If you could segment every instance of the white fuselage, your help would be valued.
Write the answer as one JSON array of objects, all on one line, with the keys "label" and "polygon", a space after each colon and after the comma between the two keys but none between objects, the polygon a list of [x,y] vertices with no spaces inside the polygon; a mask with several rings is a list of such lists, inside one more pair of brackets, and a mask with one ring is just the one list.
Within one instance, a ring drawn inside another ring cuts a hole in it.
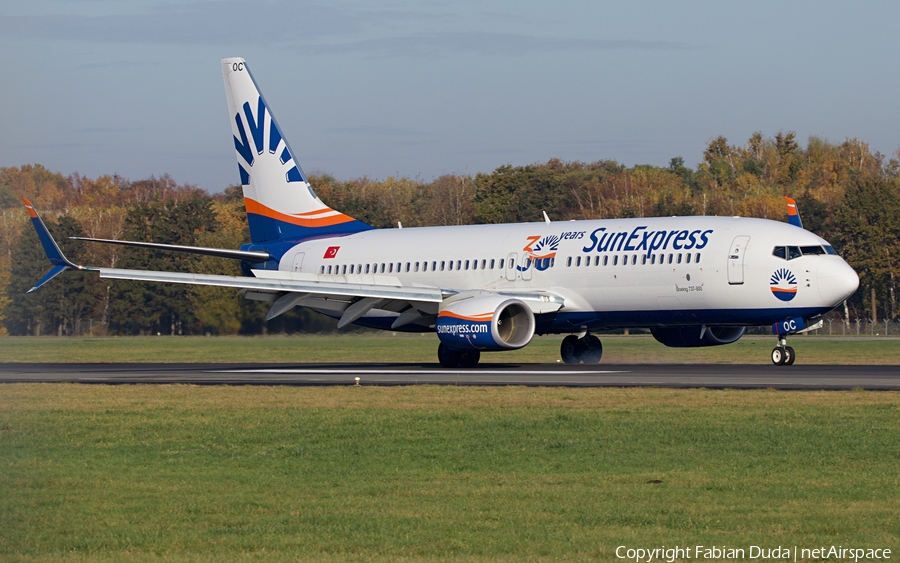
[{"label": "white fuselage", "polygon": [[[556,316],[567,321],[545,326],[543,331],[560,332],[583,325],[601,328],[682,325],[760,325],[795,316],[813,316],[829,311],[854,292],[859,282],[855,273],[840,256],[824,253],[829,243],[812,233],[789,224],[761,218],[683,217],[372,230],[348,236],[311,240],[298,244],[282,257],[279,269],[317,275],[322,279],[355,283],[382,283],[389,278],[402,285],[502,292],[547,292],[562,297],[566,303]],[[823,247],[823,253],[788,258],[772,255],[775,247]]]}]

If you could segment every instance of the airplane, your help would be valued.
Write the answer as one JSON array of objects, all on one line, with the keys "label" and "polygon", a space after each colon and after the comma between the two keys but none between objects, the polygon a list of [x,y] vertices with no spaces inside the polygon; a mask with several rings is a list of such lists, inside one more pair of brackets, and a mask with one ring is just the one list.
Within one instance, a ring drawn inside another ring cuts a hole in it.
[{"label": "airplane", "polygon": [[533,223],[377,229],[328,206],[317,197],[243,58],[225,58],[221,66],[251,241],[236,250],[88,238],[80,240],[202,254],[240,260],[243,277],[79,266],[66,259],[29,201],[23,200],[52,268],[30,291],[34,291],[66,270],[96,270],[101,278],[233,287],[246,298],[271,303],[266,321],[300,305],[337,319],[338,328],[353,324],[384,330],[437,333],[439,363],[446,368],[476,367],[483,352],[514,350],[526,346],[535,335],[567,334],[560,344],[561,359],[567,364],[600,362],[603,348],[595,332],[620,329],[648,329],[656,340],[669,347],[702,347],[735,343],[750,326],[770,325],[777,340],[770,357],[774,365],[793,365],[796,355],[786,337],[820,327],[822,318],[856,291],[860,278],[827,241],[803,228],[795,202],[788,198],[788,223],[756,218],[695,216],[551,222],[548,217]]}]

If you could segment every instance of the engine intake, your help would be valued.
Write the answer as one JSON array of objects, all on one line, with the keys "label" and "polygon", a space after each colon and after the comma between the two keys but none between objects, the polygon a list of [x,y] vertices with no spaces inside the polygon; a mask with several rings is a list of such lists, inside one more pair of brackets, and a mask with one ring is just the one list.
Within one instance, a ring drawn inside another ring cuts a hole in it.
[{"label": "engine intake", "polygon": [[489,295],[456,301],[449,304],[438,313],[435,329],[441,342],[451,348],[461,350],[473,349],[489,351],[497,351],[521,348],[528,344],[534,335],[535,327],[534,315],[529,307],[521,301],[499,295]]},{"label": "engine intake", "polygon": [[729,344],[738,340],[745,333],[745,327],[707,327],[694,326],[690,327],[660,328],[652,328],[651,333],[657,341],[669,347],[699,347]]}]

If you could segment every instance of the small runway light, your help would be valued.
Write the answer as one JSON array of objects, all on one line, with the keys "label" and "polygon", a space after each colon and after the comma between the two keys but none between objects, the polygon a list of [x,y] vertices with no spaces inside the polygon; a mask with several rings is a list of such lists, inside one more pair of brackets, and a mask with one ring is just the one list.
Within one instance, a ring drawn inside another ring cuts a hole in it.
[{"label": "small runway light", "polygon": [[356,376],[358,377],[355,377],[355,386],[359,386],[360,384],[360,377]]}]

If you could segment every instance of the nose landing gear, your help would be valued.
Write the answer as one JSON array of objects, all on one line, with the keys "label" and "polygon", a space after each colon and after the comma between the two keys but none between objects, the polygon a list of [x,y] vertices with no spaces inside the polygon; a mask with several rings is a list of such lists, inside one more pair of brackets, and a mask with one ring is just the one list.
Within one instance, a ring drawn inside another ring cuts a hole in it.
[{"label": "nose landing gear", "polygon": [[796,356],[794,349],[787,345],[786,336],[783,335],[779,337],[778,344],[772,351],[771,358],[774,365],[791,365],[794,363]]},{"label": "nose landing gear", "polygon": [[561,344],[560,353],[562,360],[567,364],[577,364],[581,362],[588,364],[594,364],[599,363],[602,356],[602,345],[599,339],[595,336],[587,334],[581,338],[575,335],[570,335],[564,338]]}]

